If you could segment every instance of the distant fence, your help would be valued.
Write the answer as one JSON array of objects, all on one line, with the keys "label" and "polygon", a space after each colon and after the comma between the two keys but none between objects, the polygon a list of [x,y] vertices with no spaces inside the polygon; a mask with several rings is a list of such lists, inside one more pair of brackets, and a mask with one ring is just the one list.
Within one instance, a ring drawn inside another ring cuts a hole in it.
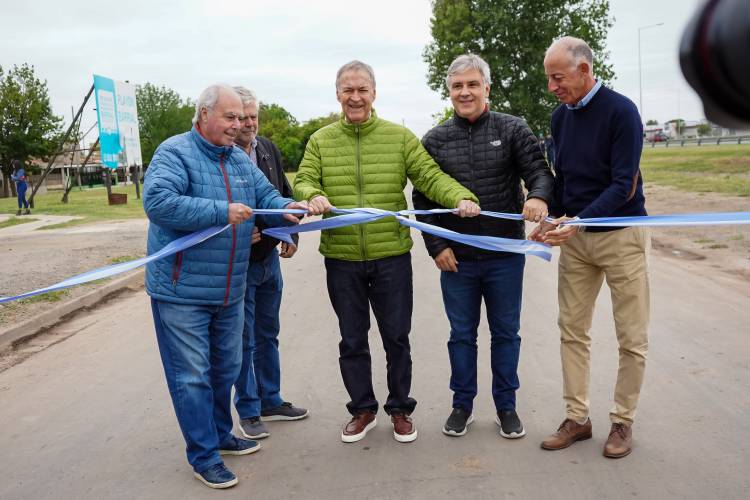
[{"label": "distant fence", "polygon": [[649,141],[644,141],[643,147],[674,147],[697,146],[711,146],[733,144],[743,144],[750,145],[750,135],[745,135],[741,136],[729,136],[707,137],[676,139],[671,139],[663,141],[657,141],[653,142]]}]

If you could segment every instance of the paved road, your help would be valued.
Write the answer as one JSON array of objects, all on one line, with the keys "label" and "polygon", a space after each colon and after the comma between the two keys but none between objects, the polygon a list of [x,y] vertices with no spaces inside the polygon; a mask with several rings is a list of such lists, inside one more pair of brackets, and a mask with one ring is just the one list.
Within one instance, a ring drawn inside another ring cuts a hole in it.
[{"label": "paved road", "polygon": [[[637,449],[623,460],[607,460],[600,455],[609,425],[607,415],[615,374],[616,353],[608,293],[602,293],[594,323],[592,398],[593,439],[556,453],[539,450],[539,441],[559,424],[563,414],[555,305],[555,266],[534,258],[528,259],[522,328],[523,342],[520,375],[519,410],[529,434],[523,440],[502,440],[493,422],[486,324],[482,326],[480,357],[480,393],[475,408],[476,421],[464,438],[447,438],[439,430],[450,409],[446,342],[447,329],[438,286],[438,274],[418,241],[414,253],[416,310],[413,317],[414,396],[420,401],[415,415],[420,434],[415,444],[397,444],[382,412],[379,426],[358,444],[341,444],[338,433],[347,416],[343,406],[347,398],[337,369],[337,325],[325,292],[322,260],[315,250],[317,235],[304,235],[300,254],[283,264],[287,289],[283,310],[282,355],[285,397],[312,410],[311,418],[297,423],[270,423],[271,434],[257,455],[228,458],[227,463],[239,475],[240,485],[230,491],[213,493],[194,479],[183,455],[183,444],[170,403],[157,351],[146,293],[132,293],[59,327],[78,333],[0,374],[0,499],[200,498],[217,495],[227,498],[576,498],[747,498],[750,481],[750,445],[748,439],[750,368],[750,296],[747,283],[697,265],[654,256],[652,276],[654,310],[649,365],[635,436]],[[380,340],[372,333],[377,396],[385,398],[384,363]]]}]

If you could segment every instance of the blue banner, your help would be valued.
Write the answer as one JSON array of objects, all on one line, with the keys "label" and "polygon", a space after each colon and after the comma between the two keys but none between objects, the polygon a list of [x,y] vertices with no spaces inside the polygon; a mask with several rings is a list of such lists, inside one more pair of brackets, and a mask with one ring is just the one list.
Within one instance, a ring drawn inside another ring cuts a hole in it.
[{"label": "blue banner", "polygon": [[115,90],[115,85],[114,80],[94,74],[94,84],[100,142],[101,160],[104,166],[115,170],[118,166],[119,154],[121,150],[119,129],[117,117],[117,104]]}]

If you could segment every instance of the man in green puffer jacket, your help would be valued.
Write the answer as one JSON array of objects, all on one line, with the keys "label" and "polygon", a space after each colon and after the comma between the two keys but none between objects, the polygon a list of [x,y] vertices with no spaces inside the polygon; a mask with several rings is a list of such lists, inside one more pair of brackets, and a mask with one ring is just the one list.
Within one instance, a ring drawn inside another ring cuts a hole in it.
[{"label": "man in green puffer jacket", "polygon": [[[391,416],[395,440],[408,443],[416,439],[417,432],[410,416],[417,402],[409,396],[411,381],[411,360],[409,338],[412,310],[412,271],[409,251],[413,244],[407,227],[401,226],[395,218],[388,217],[374,222],[324,231],[321,236],[320,252],[325,256],[329,297],[338,318],[341,336],[339,347],[342,378],[351,400],[346,406],[352,417],[341,433],[343,442],[358,442],[375,426],[378,404],[373,391],[368,337],[370,303],[377,321],[386,353],[389,394],[383,409]],[[336,80],[336,94],[343,111],[341,120],[319,130],[311,136],[294,183],[294,197],[299,200],[308,200],[311,214],[327,213],[333,206],[339,208],[372,207],[392,211],[407,209],[404,192],[407,177],[417,189],[442,206],[458,209],[461,217],[479,215],[478,199],[467,189],[440,170],[412,132],[406,128],[378,118],[372,107],[376,94],[374,73],[370,66],[359,61],[353,61],[339,68]]]}]

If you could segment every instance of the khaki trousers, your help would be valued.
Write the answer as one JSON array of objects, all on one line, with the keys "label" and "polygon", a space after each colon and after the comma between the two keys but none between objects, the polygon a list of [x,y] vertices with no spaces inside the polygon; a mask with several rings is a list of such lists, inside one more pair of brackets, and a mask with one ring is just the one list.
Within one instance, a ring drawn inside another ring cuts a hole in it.
[{"label": "khaki trousers", "polygon": [[641,226],[606,232],[583,232],[576,235],[561,247],[558,278],[559,324],[561,335],[561,353],[563,376],[563,389],[567,417],[579,421],[585,420],[589,413],[590,354],[591,339],[589,334],[596,299],[605,276],[611,293],[616,334],[619,345],[619,366],[614,398],[614,405],[610,412],[610,421],[630,425],[634,420],[638,399],[644,376],[646,356],[648,347],[647,331],[650,313],[650,301],[648,267],[648,255],[650,247],[650,231]]}]

